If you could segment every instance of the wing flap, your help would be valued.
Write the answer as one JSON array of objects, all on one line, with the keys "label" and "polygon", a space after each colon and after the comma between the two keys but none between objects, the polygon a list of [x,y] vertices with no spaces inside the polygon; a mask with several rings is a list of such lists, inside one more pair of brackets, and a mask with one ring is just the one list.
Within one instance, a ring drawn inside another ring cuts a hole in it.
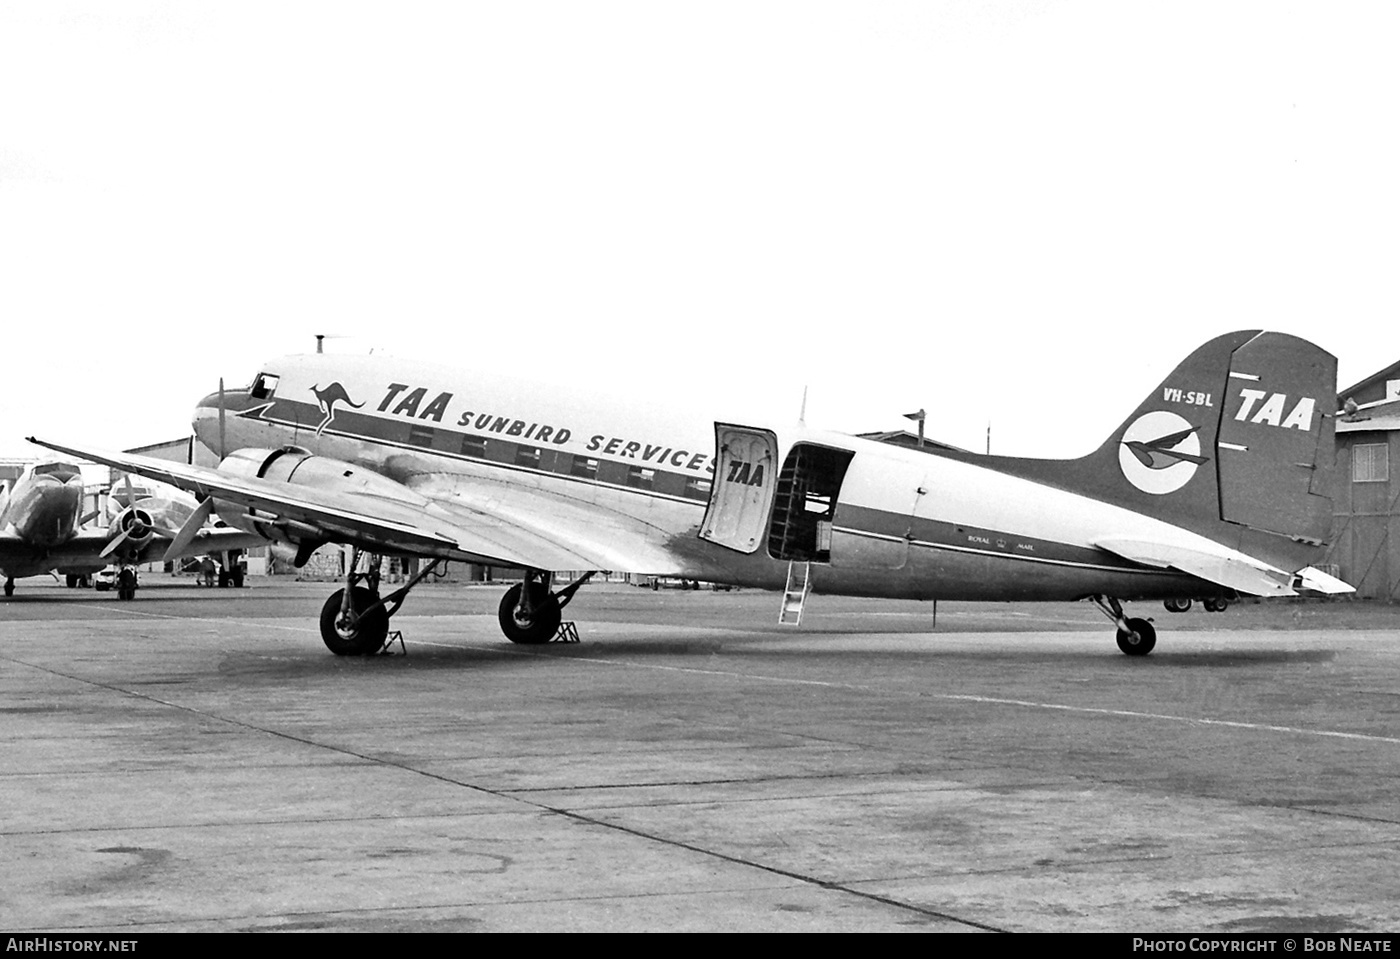
[{"label": "wing flap", "polygon": [[679,572],[676,558],[660,544],[670,533],[635,517],[608,510],[598,504],[564,495],[487,480],[438,475],[411,482],[410,487],[426,496],[478,537],[550,545],[556,549],[566,550],[570,561],[550,567],[556,569],[589,569],[657,573]]}]

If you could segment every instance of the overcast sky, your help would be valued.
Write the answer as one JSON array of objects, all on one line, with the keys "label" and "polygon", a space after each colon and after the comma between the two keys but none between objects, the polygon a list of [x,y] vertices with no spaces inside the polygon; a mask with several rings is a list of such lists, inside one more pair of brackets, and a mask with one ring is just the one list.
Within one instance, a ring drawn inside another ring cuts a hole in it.
[{"label": "overcast sky", "polygon": [[24,435],[123,448],[187,434],[192,404],[219,382],[247,383],[264,357],[313,350],[315,333],[333,334],[327,349],[511,366],[564,383],[636,383],[639,404],[704,406],[707,395],[754,396],[795,419],[808,386],[808,424],[852,431],[909,427],[899,414],[926,406],[929,435],[980,450],[990,421],[994,453],[1058,456],[1093,449],[1194,346],[1226,330],[1260,327],[1305,335],[1337,355],[1344,386],[1400,358],[1400,6],[1390,3],[871,2],[317,2],[0,2],[0,321],[4,334],[0,456],[32,456]]}]

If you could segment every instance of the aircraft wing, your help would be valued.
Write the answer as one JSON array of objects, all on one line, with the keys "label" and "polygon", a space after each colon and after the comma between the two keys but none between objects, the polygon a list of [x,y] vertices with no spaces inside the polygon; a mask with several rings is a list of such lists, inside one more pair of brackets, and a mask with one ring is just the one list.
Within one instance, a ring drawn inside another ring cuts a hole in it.
[{"label": "aircraft wing", "polygon": [[221,552],[238,549],[247,549],[267,545],[266,538],[234,528],[199,529],[188,546],[173,555],[165,555],[163,550],[173,542],[168,537],[156,536],[145,552],[148,557],[168,560]]},{"label": "aircraft wing", "polygon": [[1278,568],[1240,552],[1215,543],[1176,543],[1109,537],[1095,539],[1095,545],[1140,564],[1166,569],[1175,569],[1244,594],[1263,596],[1297,596],[1296,586],[1332,593],[1352,591],[1347,584],[1310,567],[1296,574]]},{"label": "aircraft wing", "polygon": [[87,561],[99,568],[106,562],[97,556],[109,540],[104,530],[90,529],[80,531],[77,536],[62,545],[49,549],[37,549],[12,530],[0,532],[0,570],[9,575],[29,575],[41,573],[60,566],[79,565]]},{"label": "aircraft wing", "polygon": [[636,554],[607,548],[606,531],[594,530],[593,535],[576,535],[584,531],[538,521],[526,511],[508,509],[460,490],[448,496],[422,495],[404,486],[401,499],[242,476],[133,454],[63,446],[32,438],[37,445],[158,480],[202,496],[213,496],[223,508],[230,503],[244,508],[247,518],[301,540],[322,539],[379,551],[539,569],[628,569]]}]

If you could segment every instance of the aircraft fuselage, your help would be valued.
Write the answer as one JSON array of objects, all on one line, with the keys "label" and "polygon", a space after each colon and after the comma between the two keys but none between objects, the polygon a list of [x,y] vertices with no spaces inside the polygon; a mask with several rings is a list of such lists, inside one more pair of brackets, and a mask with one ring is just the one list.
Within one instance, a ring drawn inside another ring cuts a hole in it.
[{"label": "aircraft fuselage", "polygon": [[[195,412],[196,433],[215,452],[289,445],[368,468],[428,497],[450,497],[454,489],[486,490],[494,510],[506,516],[556,518],[561,527],[622,528],[646,538],[646,568],[627,571],[781,589],[791,560],[811,560],[813,589],[824,592],[911,598],[1063,600],[1104,593],[1127,599],[1214,594],[1219,588],[1186,574],[1138,565],[1093,545],[1095,530],[1144,539],[1197,537],[1157,518],[968,462],[797,425],[751,424],[774,437],[772,453],[764,462],[737,459],[716,448],[716,416],[679,415],[639,399],[553,385],[527,386],[516,380],[370,356],[315,355],[283,358],[267,365],[253,390],[230,390],[204,398]],[[825,494],[795,503],[789,487],[786,514],[799,534],[780,531],[771,488],[800,447],[816,465],[811,484]],[[743,493],[746,485],[769,495],[759,515],[735,513],[726,545],[700,534],[710,500]]]}]

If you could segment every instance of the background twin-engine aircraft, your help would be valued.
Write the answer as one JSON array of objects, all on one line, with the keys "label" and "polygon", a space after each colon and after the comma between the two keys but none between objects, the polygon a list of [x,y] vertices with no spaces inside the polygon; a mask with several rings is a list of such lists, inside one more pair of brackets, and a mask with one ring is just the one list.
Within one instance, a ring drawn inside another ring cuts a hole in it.
[{"label": "background twin-engine aircraft", "polygon": [[787,423],[730,423],[601,398],[565,384],[535,387],[478,369],[469,373],[381,357],[308,354],[269,361],[247,389],[222,391],[199,401],[193,423],[199,439],[224,458],[217,470],[35,440],[43,446],[173,484],[200,496],[201,505],[172,540],[182,547],[214,509],[229,525],[296,548],[301,563],[322,543],[347,543],[375,555],[368,572],[351,563],[344,587],[328,598],[320,617],[323,640],[338,655],[380,650],[392,616],[418,579],[382,599],[378,592],[377,555],[394,554],[522,567],[525,580],[507,591],[500,606],[500,626],[514,642],[547,642],[560,626],[561,608],[592,573],[557,588],[551,570],[626,571],[782,590],[779,621],[797,622],[809,591],[917,599],[1092,600],[1113,620],[1124,653],[1146,655],[1156,642],[1150,622],[1125,616],[1121,601],[1294,595],[1300,588],[1339,593],[1351,587],[1313,568],[1330,533],[1336,358],[1305,340],[1276,332],[1242,331],[1217,337],[1190,354],[1095,452],[1075,460],[1040,460],[893,446]]},{"label": "background twin-engine aircraft", "polygon": [[[179,550],[171,550],[178,531],[200,507],[192,497],[175,489],[161,490],[134,486],[128,476],[110,492],[106,518],[97,510],[84,515],[84,480],[78,465],[62,461],[45,461],[29,467],[0,501],[0,568],[6,597],[14,594],[16,578],[53,572],[67,577],[70,586],[111,564],[135,565],[165,554],[171,557],[256,546],[265,541],[242,530],[193,528]],[[103,527],[85,525],[103,517],[108,521]]]}]

